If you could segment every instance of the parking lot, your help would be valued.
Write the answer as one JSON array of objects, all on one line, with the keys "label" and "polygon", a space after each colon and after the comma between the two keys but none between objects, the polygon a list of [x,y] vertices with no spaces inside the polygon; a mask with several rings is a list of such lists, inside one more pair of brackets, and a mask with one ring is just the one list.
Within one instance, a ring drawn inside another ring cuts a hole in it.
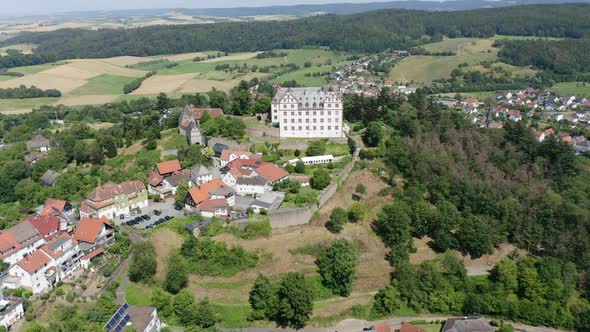
[{"label": "parking lot", "polygon": [[[122,219],[117,218],[115,222],[118,225],[125,224],[141,229],[152,228],[149,226],[153,226],[158,222],[162,223],[175,217],[183,217],[184,213],[183,210],[176,210],[174,207],[174,199],[169,199],[162,202],[155,202],[150,200],[148,203],[148,207],[141,210],[141,212],[137,211],[133,211],[131,215]],[[159,215],[155,212],[158,211]]]}]

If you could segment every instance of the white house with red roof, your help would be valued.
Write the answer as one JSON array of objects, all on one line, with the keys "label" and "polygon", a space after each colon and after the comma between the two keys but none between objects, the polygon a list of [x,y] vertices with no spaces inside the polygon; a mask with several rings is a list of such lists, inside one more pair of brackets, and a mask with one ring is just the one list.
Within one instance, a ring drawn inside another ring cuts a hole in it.
[{"label": "white house with red roof", "polygon": [[[222,180],[216,178],[209,182],[191,188],[187,194],[185,204],[185,208],[190,211],[201,212],[203,216],[207,216],[211,213],[222,216],[227,214],[229,212],[229,208],[235,204],[235,190],[221,181]],[[225,209],[222,207],[228,207]]]},{"label": "white house with red roof", "polygon": [[81,266],[80,262],[81,252],[78,246],[78,242],[67,233],[64,232],[31,254],[21,259],[8,270],[8,276],[4,281],[3,286],[7,288],[26,288],[31,290],[34,294],[38,294],[50,288],[58,282],[67,279],[75,270]]},{"label": "white house with red roof", "polygon": [[23,221],[4,231],[0,235],[0,259],[8,264],[14,264],[33,252],[45,244],[45,240],[31,223],[27,221]]},{"label": "white house with red roof", "polygon": [[[54,284],[50,281],[56,276],[56,268],[52,261],[51,257],[42,250],[36,250],[31,254],[21,259],[8,270],[9,282],[4,282],[3,286],[9,288],[18,288],[23,287],[31,290],[34,294],[38,294],[50,288]],[[14,284],[12,280],[18,281]]]},{"label": "white house with red roof", "polygon": [[107,246],[114,242],[114,229],[110,222],[107,218],[103,217],[99,219],[94,219],[86,217],[83,217],[80,221],[73,235],[74,239],[78,242],[81,250],[84,254],[88,254],[94,251]]},{"label": "white house with red roof", "polygon": [[260,160],[260,155],[256,155],[248,151],[231,150],[227,149],[221,152],[220,160],[221,164],[221,167],[224,167],[230,162],[237,159],[243,160],[247,160],[252,159]]}]

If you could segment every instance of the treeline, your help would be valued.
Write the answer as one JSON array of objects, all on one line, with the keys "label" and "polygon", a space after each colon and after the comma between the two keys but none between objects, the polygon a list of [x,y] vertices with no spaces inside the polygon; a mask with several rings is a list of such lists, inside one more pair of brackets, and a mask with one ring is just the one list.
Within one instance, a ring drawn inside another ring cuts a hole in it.
[{"label": "treeline", "polygon": [[12,72],[8,71],[5,69],[0,69],[0,76],[20,77],[24,76],[24,74],[19,72]]},{"label": "treeline", "polygon": [[143,82],[143,81],[152,76],[155,75],[155,72],[149,72],[144,76],[136,79],[125,85],[124,84],[123,90],[124,94],[128,94],[136,90],[140,87]]},{"label": "treeline", "polygon": [[[76,58],[99,58],[126,55],[144,56],[193,52],[215,49],[228,52],[267,50],[313,46],[326,46],[336,50],[371,52],[378,52],[390,49],[408,49],[438,39],[443,35],[451,37],[490,37],[496,34],[532,36],[568,37],[577,38],[590,36],[590,27],[582,23],[590,13],[590,4],[564,4],[560,5],[538,5],[451,12],[433,12],[406,10],[383,10],[352,15],[327,15],[284,22],[272,22],[226,23],[195,25],[159,26],[117,30],[106,29],[95,31],[79,29],[65,29],[52,32],[23,34],[5,41],[1,44],[32,43],[40,45],[36,48],[36,56],[54,60]],[[1,62],[0,68],[14,65]]]},{"label": "treeline", "polygon": [[48,53],[40,53],[28,54],[16,53],[12,53],[4,56],[0,56],[0,68],[10,68],[35,65],[53,62],[59,60],[59,55]]},{"label": "treeline", "polygon": [[22,85],[17,88],[6,88],[0,89],[0,99],[22,99],[29,98],[52,97],[61,97],[61,92],[56,89],[50,89],[44,90],[33,86],[27,87]]},{"label": "treeline", "polygon": [[563,40],[512,40],[496,41],[494,47],[502,47],[498,54],[501,61],[517,66],[532,66],[548,72],[552,74],[559,80],[586,80],[590,78],[590,56],[590,39],[567,39]]}]

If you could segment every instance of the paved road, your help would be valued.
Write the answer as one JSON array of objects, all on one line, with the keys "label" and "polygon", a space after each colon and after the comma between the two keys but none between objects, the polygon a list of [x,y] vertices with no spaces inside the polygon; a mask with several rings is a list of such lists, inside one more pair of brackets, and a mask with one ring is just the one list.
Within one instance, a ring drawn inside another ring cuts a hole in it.
[{"label": "paved road", "polygon": [[[298,330],[287,328],[254,328],[232,329],[221,329],[226,332],[306,332],[361,332],[366,328],[373,326],[380,321],[371,322],[355,319],[347,319],[332,327],[322,328],[308,327]],[[403,324],[401,323],[416,320],[424,320],[429,321],[442,320],[446,320],[452,316],[418,316],[416,317],[396,317],[388,319],[389,323],[393,326]],[[538,327],[526,325],[518,323],[511,323],[516,331],[535,332],[557,332],[562,330],[544,327]]]}]

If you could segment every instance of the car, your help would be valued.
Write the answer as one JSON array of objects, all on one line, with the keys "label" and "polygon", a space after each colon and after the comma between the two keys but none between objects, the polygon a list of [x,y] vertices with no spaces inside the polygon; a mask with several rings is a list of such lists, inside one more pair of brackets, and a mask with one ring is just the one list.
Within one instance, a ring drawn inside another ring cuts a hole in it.
[{"label": "car", "polygon": [[133,211],[131,211],[131,216],[135,216],[137,214]]},{"label": "car", "polygon": [[183,207],[175,206],[174,209],[178,211],[180,211],[182,208]]},{"label": "car", "polygon": [[159,216],[161,213],[161,211],[159,210],[155,210],[153,211],[156,216]]},{"label": "car", "polygon": [[151,220],[151,217],[147,215],[145,216],[145,220]]},{"label": "car", "polygon": [[121,213],[120,218],[122,221],[125,217],[125,215],[123,214],[122,215]]},{"label": "car", "polygon": [[134,225],[133,220],[130,220],[126,222],[127,227],[128,226],[130,226]]},{"label": "car", "polygon": [[170,216],[166,216],[163,218],[167,221],[172,219],[172,217]]}]

